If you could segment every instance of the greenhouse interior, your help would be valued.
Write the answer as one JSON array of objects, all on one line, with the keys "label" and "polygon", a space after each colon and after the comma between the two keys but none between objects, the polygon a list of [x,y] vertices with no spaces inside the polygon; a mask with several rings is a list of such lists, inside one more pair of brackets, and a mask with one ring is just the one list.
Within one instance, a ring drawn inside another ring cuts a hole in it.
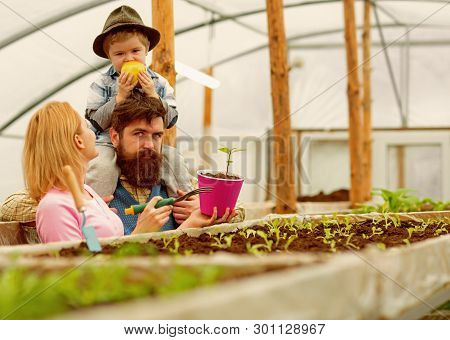
[{"label": "greenhouse interior", "polygon": [[[432,0],[144,0],[122,1],[100,0],[0,0],[0,58],[3,62],[0,110],[0,151],[2,158],[0,189],[0,317],[6,320],[450,320],[450,1]],[[295,328],[302,334],[315,334],[308,328]]]}]

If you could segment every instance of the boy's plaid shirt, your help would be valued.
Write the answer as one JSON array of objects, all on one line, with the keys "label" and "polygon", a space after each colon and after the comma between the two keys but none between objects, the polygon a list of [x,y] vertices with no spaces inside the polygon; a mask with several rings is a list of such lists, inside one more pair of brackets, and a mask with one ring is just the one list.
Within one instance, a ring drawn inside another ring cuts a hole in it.
[{"label": "boy's plaid shirt", "polygon": [[[117,82],[119,75],[112,65],[106,72],[101,74],[91,85],[89,90],[86,109],[86,114],[87,118],[92,118],[92,114],[107,103],[112,101],[117,94],[118,89]],[[155,83],[155,89],[159,96],[167,112],[166,123],[166,128],[172,127],[176,122],[178,117],[178,113],[176,109],[176,102],[173,89],[165,78],[153,71],[148,66],[147,71]],[[100,122],[98,119],[94,119],[102,128],[104,130],[108,129],[110,126],[112,111],[115,108],[113,104],[110,109],[104,110],[105,116]]]}]

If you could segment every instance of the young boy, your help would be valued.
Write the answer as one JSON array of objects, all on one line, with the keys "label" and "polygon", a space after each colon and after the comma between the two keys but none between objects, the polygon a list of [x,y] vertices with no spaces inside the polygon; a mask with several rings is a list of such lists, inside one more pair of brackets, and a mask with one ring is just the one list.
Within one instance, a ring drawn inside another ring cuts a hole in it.
[{"label": "young boy", "polygon": [[155,29],[144,25],[140,16],[132,7],[122,6],[111,12],[106,21],[102,33],[95,38],[93,45],[93,51],[100,57],[110,59],[112,66],[91,85],[87,102],[86,117],[91,123],[97,134],[97,141],[96,145],[100,155],[90,162],[85,182],[90,186],[101,196],[108,196],[114,194],[119,176],[119,170],[116,164],[116,154],[109,137],[109,131],[112,113],[116,105],[127,99],[132,91],[141,91],[150,97],[160,98],[166,111],[166,129],[174,126],[178,117],[173,89],[165,78],[153,71],[148,67],[146,72],[139,72],[137,83],[133,81],[133,75],[120,72],[123,64],[130,61],[136,61],[145,64],[145,57],[158,43],[160,39],[160,33]]}]

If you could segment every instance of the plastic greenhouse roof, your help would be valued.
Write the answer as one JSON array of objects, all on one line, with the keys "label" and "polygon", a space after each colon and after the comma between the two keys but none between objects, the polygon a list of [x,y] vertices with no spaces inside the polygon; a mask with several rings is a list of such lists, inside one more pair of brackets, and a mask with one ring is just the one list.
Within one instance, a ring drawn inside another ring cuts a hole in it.
[{"label": "plastic greenhouse roof", "polygon": [[[109,12],[120,5],[127,4],[137,9],[147,24],[151,24],[151,1],[52,1],[0,0],[1,29],[0,56],[3,66],[3,79],[9,79],[1,85],[0,129],[4,135],[23,135],[29,115],[47,99],[69,100],[82,114],[88,86],[106,60],[94,56],[91,48],[93,39],[100,31]],[[267,48],[267,24],[264,0],[174,0],[176,39],[176,59],[197,68],[217,64],[215,75],[223,84],[215,93],[214,104],[217,125],[225,128],[231,124],[218,117],[230,117],[246,108],[248,122],[254,124],[254,117],[263,115],[262,124],[254,130],[262,131],[271,125],[270,87]],[[304,65],[301,69],[291,72],[291,112],[308,103],[307,107],[292,116],[293,127],[346,126],[345,79],[334,85],[345,73],[345,56],[343,47],[343,10],[341,1],[300,1],[284,0],[286,33],[290,46],[290,61],[301,58]],[[405,81],[404,58],[401,45],[393,45],[388,49],[397,78],[397,85],[405,96],[407,81],[409,94],[410,123],[422,125],[431,121],[421,119],[416,111],[429,106],[429,101],[414,103],[415,88],[422,94],[421,86],[426,84],[425,93],[432,91],[434,118],[430,124],[449,124],[448,118],[444,117],[449,103],[443,90],[450,88],[448,78],[442,79],[442,72],[449,69],[450,37],[450,8],[447,1],[398,1],[375,1],[386,41],[405,42],[407,29],[411,46],[409,54],[411,73]],[[377,54],[373,61],[374,105],[374,125],[394,126],[399,124],[399,114],[383,55],[375,19],[372,14],[374,48],[371,54]],[[183,115],[187,112],[185,130],[198,135],[200,129],[203,89],[190,81],[182,81],[177,86],[181,128],[184,122]],[[415,62],[429,64],[426,80],[414,70]],[[362,25],[362,1],[356,1],[357,24]],[[218,21],[212,27],[204,24],[213,18]],[[234,105],[227,105],[229,96],[234,96]],[[243,85],[245,94],[234,92]],[[254,67],[253,73],[248,67],[250,62]],[[23,117],[12,122],[19,114]]]},{"label": "plastic greenhouse roof", "polygon": [[[146,24],[151,25],[151,0],[115,1],[85,0],[0,0],[0,59],[2,66],[0,113],[0,152],[2,159],[0,198],[24,186],[21,179],[21,155],[24,135],[30,115],[49,100],[68,101],[83,115],[89,85],[104,69],[107,61],[97,57],[92,51],[92,41],[101,30],[108,14],[120,5],[127,4],[137,9]],[[175,59],[200,70],[210,65],[214,65],[214,76],[222,85],[213,92],[212,133],[216,136],[262,136],[272,125],[272,108],[270,92],[270,75],[265,0],[173,0],[175,23]],[[436,0],[419,1],[375,0],[379,22],[372,10],[372,118],[374,127],[400,127],[400,113],[408,117],[408,126],[450,126],[450,1]],[[285,29],[288,42],[291,124],[293,128],[346,128],[348,117],[346,87],[346,65],[343,26],[343,6],[340,0],[295,1],[284,0]],[[179,117],[177,127],[179,136],[200,136],[202,131],[204,87],[190,80],[177,77],[176,92]],[[356,0],[355,12],[358,26],[362,25],[363,1]],[[385,51],[391,64],[398,94],[397,99],[388,70]],[[379,26],[388,45],[385,50],[381,43]],[[401,111],[398,104],[399,99],[402,104]]]}]

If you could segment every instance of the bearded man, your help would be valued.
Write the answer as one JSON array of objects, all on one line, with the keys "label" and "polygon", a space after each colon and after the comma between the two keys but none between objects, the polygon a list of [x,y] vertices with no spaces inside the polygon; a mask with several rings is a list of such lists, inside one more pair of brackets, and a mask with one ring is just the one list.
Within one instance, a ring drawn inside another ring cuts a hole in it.
[{"label": "bearded man", "polygon": [[[116,208],[125,228],[125,235],[130,234],[134,229],[138,219],[138,215],[125,215],[124,209],[132,205],[145,203],[157,199],[180,196],[194,189],[195,180],[190,174],[182,156],[173,148],[162,144],[165,123],[164,121],[166,112],[160,100],[152,97],[148,97],[137,91],[132,93],[128,99],[116,107],[113,113],[110,132],[111,141],[116,151],[117,163],[121,173],[110,207]],[[155,230],[165,231],[175,229],[191,215],[193,211],[199,209],[199,200],[197,196],[192,196],[187,200],[175,203],[173,207],[169,206],[152,209],[152,216],[156,224]],[[237,213],[229,210],[221,219],[215,221],[216,224],[230,221]]]}]

